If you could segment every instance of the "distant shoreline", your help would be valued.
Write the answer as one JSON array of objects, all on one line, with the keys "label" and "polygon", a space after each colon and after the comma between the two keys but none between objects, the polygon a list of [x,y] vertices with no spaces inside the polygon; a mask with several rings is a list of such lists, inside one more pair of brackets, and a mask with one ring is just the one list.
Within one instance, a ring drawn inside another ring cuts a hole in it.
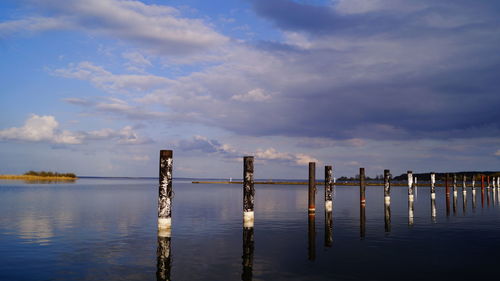
[{"label": "distant shoreline", "polygon": [[55,176],[44,176],[24,175],[0,175],[0,179],[13,180],[28,180],[39,181],[43,180],[52,181],[73,181],[79,178],[75,177],[71,177]]}]

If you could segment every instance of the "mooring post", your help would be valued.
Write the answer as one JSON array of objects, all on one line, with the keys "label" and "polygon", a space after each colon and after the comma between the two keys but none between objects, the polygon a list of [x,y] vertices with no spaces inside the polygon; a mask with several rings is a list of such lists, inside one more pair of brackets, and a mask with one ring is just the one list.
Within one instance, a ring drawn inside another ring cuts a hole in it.
[{"label": "mooring post", "polygon": [[390,199],[391,183],[391,179],[390,170],[386,169],[384,171],[384,201],[386,204],[390,204]]},{"label": "mooring post", "polygon": [[170,237],[171,227],[171,214],[173,193],[172,186],[173,155],[172,150],[161,150],[160,153],[159,186],[158,209],[158,235],[161,236]]},{"label": "mooring post", "polygon": [[366,187],[365,174],[365,170],[364,168],[360,168],[359,176],[360,192],[360,203],[361,205],[365,205],[366,204],[366,200],[365,193]]},{"label": "mooring post", "polygon": [[315,213],[315,196],[316,190],[315,169],[315,162],[309,162],[309,171],[308,192],[308,212],[311,213]]},{"label": "mooring post", "polygon": [[244,156],[244,167],[243,176],[244,180],[243,185],[243,217],[244,227],[254,227],[254,197],[255,193],[254,184],[254,156]]},{"label": "mooring post", "polygon": [[253,270],[254,243],[254,227],[243,227],[243,248],[242,263],[243,269],[241,278],[245,281],[249,281],[252,280]]},{"label": "mooring post", "polygon": [[407,171],[408,189],[408,199],[412,201],[413,201],[414,197],[414,189],[413,176],[412,171]]},{"label": "mooring post", "polygon": [[453,190],[454,196],[457,196],[457,175],[455,174],[453,174]]},{"label": "mooring post", "polygon": [[449,174],[446,174],[445,181],[445,192],[448,197],[450,193],[449,186]]},{"label": "mooring post", "polygon": [[490,189],[490,176],[487,176],[487,189]]},{"label": "mooring post", "polygon": [[330,212],[332,212],[333,208],[333,198],[332,194],[333,186],[333,173],[332,166],[325,166],[325,195],[324,193],[325,201],[325,211]]}]

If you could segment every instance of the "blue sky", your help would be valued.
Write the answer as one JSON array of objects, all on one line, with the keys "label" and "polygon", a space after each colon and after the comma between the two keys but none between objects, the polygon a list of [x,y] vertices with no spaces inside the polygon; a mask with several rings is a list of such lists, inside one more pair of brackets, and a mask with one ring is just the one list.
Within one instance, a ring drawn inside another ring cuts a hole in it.
[{"label": "blue sky", "polygon": [[50,170],[100,176],[157,176],[159,149],[174,149],[175,177],[242,177],[242,155],[256,156],[256,178],[306,178],[308,161],[316,161],[320,177],[323,165],[333,165],[336,176],[357,174],[359,167],[365,167],[368,175],[377,175],[387,168],[395,175],[411,170],[416,172],[478,170],[498,170],[500,162],[500,94],[498,88],[500,69],[500,5],[494,1],[426,1],[364,0],[311,1],[272,0],[224,1],[124,1],[113,0],[32,1],[6,1],[0,2],[0,173],[22,173],[28,170]]}]

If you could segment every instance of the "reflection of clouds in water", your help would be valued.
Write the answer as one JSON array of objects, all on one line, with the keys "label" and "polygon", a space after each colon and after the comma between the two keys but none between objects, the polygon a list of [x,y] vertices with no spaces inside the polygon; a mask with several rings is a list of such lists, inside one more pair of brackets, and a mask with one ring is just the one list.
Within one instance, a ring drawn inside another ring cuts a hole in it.
[{"label": "reflection of clouds in water", "polygon": [[54,236],[54,230],[49,219],[32,216],[26,216],[21,219],[19,223],[19,238],[26,240],[27,243],[36,243],[42,245],[50,245],[51,240]]}]

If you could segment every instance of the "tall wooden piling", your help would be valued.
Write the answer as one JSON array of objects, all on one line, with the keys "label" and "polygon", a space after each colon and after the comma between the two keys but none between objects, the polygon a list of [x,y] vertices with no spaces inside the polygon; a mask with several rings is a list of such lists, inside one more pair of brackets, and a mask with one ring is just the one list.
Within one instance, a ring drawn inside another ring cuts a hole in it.
[{"label": "tall wooden piling", "polygon": [[490,189],[490,176],[487,176],[487,188]]},{"label": "tall wooden piling", "polygon": [[254,184],[254,156],[244,156],[243,187],[243,211],[244,215],[243,217],[244,223],[244,227],[253,227],[254,223],[254,197],[255,193]]},{"label": "tall wooden piling", "polygon": [[464,192],[466,192],[466,176],[464,173],[463,177],[462,190]]},{"label": "tall wooden piling", "polygon": [[361,205],[365,205],[366,204],[366,200],[365,193],[366,189],[365,170],[364,168],[360,168],[359,171],[359,175],[360,193],[360,203]]},{"label": "tall wooden piling", "polygon": [[160,150],[159,173],[159,185],[158,208],[158,236],[170,236],[171,224],[171,214],[173,193],[172,184],[173,156],[172,150]]},{"label": "tall wooden piling", "polygon": [[315,169],[315,162],[309,162],[309,172],[308,193],[308,212],[310,213],[314,213],[315,211],[315,196],[316,190]]},{"label": "tall wooden piling", "polygon": [[332,166],[325,166],[325,195],[324,193],[325,201],[325,211],[330,212],[333,210],[333,192],[332,194],[333,188],[333,173]]},{"label": "tall wooden piling", "polygon": [[414,194],[414,190],[413,175],[412,171],[407,171],[408,189],[408,194],[409,200],[411,200],[413,201]]},{"label": "tall wooden piling", "polygon": [[390,204],[390,200],[391,184],[391,179],[390,170],[386,169],[384,171],[384,202],[386,202]]},{"label": "tall wooden piling", "polygon": [[453,174],[453,191],[455,195],[457,191],[457,175],[455,174]]},{"label": "tall wooden piling", "polygon": [[243,268],[242,272],[241,279],[245,281],[252,281],[253,269],[254,246],[254,227],[243,227],[243,247],[242,264]]}]

